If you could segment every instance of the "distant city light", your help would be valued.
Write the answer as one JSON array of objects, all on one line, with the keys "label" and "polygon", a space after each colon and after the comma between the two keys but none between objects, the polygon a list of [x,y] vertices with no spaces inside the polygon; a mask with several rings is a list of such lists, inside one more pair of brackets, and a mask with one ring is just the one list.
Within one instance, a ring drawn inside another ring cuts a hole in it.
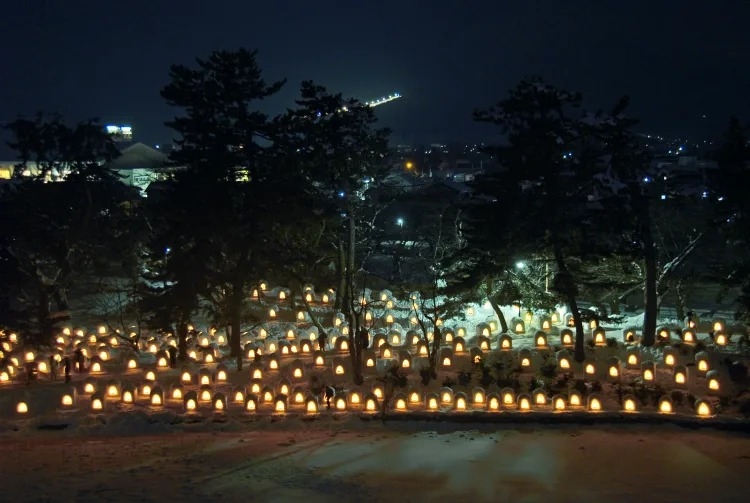
[{"label": "distant city light", "polygon": [[522,261],[518,261],[516,264],[516,268],[520,270],[521,269],[525,268],[526,263]]},{"label": "distant city light", "polygon": [[397,217],[396,223],[399,227],[403,227],[405,222],[403,218],[399,217],[398,219]]}]

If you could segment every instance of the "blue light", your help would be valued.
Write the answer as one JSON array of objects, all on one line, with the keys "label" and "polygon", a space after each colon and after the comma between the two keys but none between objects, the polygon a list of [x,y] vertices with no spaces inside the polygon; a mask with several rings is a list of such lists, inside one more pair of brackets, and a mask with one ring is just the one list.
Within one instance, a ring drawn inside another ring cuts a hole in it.
[{"label": "blue light", "polygon": [[339,197],[343,198],[345,196],[345,192],[343,191],[341,191],[338,193]]},{"label": "blue light", "polygon": [[643,178],[643,182],[648,183],[651,181],[650,178],[651,177],[646,176]]}]

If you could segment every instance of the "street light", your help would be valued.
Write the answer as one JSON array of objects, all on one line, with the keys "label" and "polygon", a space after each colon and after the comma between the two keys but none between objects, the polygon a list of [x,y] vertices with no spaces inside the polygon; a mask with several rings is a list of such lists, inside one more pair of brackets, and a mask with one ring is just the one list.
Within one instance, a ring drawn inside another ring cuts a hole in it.
[{"label": "street light", "polygon": [[516,264],[516,268],[520,270],[524,268],[525,268],[526,263],[522,261],[518,261]]},{"label": "street light", "polygon": [[404,224],[405,223],[403,218],[399,217],[398,219],[397,217],[396,224],[401,228],[403,228]]},{"label": "street light", "polygon": [[414,163],[411,161],[407,161],[405,164],[406,169],[409,170],[413,169],[414,167]]}]

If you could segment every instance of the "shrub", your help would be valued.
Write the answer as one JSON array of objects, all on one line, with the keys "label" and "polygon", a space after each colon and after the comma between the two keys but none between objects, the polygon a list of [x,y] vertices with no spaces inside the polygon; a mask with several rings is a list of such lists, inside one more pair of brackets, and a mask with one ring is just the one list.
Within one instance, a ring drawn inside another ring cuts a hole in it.
[{"label": "shrub", "polygon": [[670,394],[670,396],[675,406],[679,406],[683,404],[684,395],[682,391],[678,390],[673,390]]},{"label": "shrub", "polygon": [[591,388],[593,392],[601,392],[602,390],[602,386],[601,382],[597,381],[594,381]]},{"label": "shrub", "polygon": [[456,383],[451,377],[447,376],[443,381],[441,386],[446,387],[450,388],[454,387]]},{"label": "shrub", "polygon": [[463,386],[467,386],[471,383],[472,377],[472,373],[469,371],[460,371],[457,376],[459,385]]},{"label": "shrub", "polygon": [[483,366],[481,369],[480,383],[482,387],[487,387],[493,382],[493,378],[491,372],[491,368]]},{"label": "shrub", "polygon": [[586,393],[587,390],[586,385],[584,380],[578,379],[577,379],[572,388],[578,391],[582,394]]},{"label": "shrub", "polygon": [[554,363],[544,364],[540,369],[540,374],[544,377],[552,379],[556,377],[557,373],[557,365]]}]

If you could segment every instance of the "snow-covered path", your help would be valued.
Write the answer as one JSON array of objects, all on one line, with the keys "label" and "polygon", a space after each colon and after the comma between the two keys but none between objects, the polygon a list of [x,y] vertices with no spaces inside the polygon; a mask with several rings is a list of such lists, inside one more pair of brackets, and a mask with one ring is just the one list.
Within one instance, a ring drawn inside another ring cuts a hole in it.
[{"label": "snow-covered path", "polygon": [[693,431],[672,427],[635,427],[585,428],[534,426],[506,429],[461,430],[449,424],[402,423],[385,425],[359,422],[323,428],[313,425],[294,430],[278,429],[244,432],[209,432],[107,437],[42,433],[21,437],[5,436],[0,464],[2,479],[1,500],[14,502],[49,501],[107,502],[190,501],[254,502],[397,501],[401,503],[429,501],[600,502],[635,501],[748,501],[745,475],[750,467],[750,438],[709,431]]}]

